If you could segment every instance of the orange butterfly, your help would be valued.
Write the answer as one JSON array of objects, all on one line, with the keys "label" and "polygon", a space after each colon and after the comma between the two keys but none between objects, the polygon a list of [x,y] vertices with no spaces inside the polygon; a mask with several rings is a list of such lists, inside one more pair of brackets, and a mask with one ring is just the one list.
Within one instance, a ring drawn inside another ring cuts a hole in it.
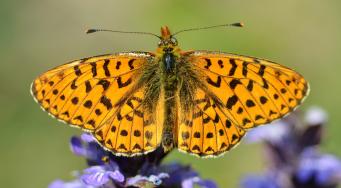
[{"label": "orange butterfly", "polygon": [[[281,65],[262,59],[219,52],[201,51],[182,51],[173,35],[180,33],[171,34],[168,27],[162,27],[160,39],[156,52],[133,52],[96,56],[70,62],[52,69],[35,79],[32,85],[32,94],[42,108],[58,119],[71,125],[92,133],[103,147],[117,155],[132,156],[151,152],[161,145],[166,152],[175,147],[182,151],[204,157],[217,156],[229,150],[237,144],[249,129],[282,117],[296,108],[303,100],[308,92],[308,84],[301,75],[294,71]],[[89,33],[104,30],[88,30]],[[242,26],[239,22],[231,26]]]}]

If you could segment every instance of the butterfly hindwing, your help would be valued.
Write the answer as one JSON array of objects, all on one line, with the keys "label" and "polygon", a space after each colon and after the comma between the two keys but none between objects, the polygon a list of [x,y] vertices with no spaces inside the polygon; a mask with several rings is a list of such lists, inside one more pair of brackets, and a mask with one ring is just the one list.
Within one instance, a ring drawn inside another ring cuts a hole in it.
[{"label": "butterfly hindwing", "polygon": [[203,157],[217,156],[227,151],[236,145],[244,135],[245,131],[240,128],[235,122],[230,119],[231,117],[223,112],[223,110],[217,106],[211,98],[202,90],[198,89],[196,92],[195,102],[196,104],[192,113],[187,113],[183,115],[186,117],[179,118],[183,120],[179,123],[178,134],[178,147],[180,151],[188,152],[194,154],[198,156]]},{"label": "butterfly hindwing", "polygon": [[115,114],[98,128],[94,133],[95,138],[106,148],[118,155],[132,156],[153,151],[156,147],[160,145],[162,133],[162,124],[158,124],[157,116],[154,112],[149,112],[143,108],[144,96],[143,90],[139,90],[132,94],[124,103],[120,105]]}]

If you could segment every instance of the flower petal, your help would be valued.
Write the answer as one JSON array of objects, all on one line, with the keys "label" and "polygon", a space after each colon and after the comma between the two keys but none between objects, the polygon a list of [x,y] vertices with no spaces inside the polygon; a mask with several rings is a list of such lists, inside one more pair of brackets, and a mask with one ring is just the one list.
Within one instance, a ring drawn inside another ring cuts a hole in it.
[{"label": "flower petal", "polygon": [[85,156],[86,152],[86,151],[82,143],[80,138],[75,136],[74,135],[71,139],[70,143],[71,151],[75,154],[79,156]]},{"label": "flower petal", "polygon": [[308,125],[314,126],[315,125],[322,125],[326,123],[328,119],[328,115],[327,114],[322,108],[316,107],[310,107],[308,111],[306,113],[305,117],[305,121],[307,124]]},{"label": "flower petal", "polygon": [[81,136],[82,141],[89,143],[91,142],[95,142],[96,140],[95,139],[91,134],[87,133],[83,133]]},{"label": "flower petal", "polygon": [[162,181],[162,179],[170,177],[169,176],[169,175],[165,173],[161,173],[157,175],[150,175],[149,177],[138,175],[134,177],[128,178],[126,182],[126,186],[131,186],[144,187],[148,185],[152,185],[156,186],[161,185]]},{"label": "flower petal", "polygon": [[82,175],[81,178],[84,183],[88,185],[99,186],[101,186],[105,184],[109,181],[109,176],[104,169],[99,166],[94,166],[84,170],[85,174]]},{"label": "flower petal", "polygon": [[119,182],[123,182],[125,179],[124,175],[118,170],[114,170],[116,171],[111,171],[107,172],[108,174],[114,181]]}]

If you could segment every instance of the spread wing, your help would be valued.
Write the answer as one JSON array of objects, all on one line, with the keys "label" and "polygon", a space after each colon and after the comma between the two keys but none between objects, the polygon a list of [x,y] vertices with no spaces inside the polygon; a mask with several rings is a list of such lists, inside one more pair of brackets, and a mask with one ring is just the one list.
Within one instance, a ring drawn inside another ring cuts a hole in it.
[{"label": "spread wing", "polygon": [[156,137],[160,135],[160,129],[151,118],[153,114],[144,112],[141,104],[144,99],[143,92],[140,91],[144,86],[139,90],[132,90],[144,65],[152,61],[154,57],[150,53],[137,52],[135,53],[123,53],[111,55],[105,55],[87,58],[71,62],[52,69],[46,72],[34,80],[32,87],[32,94],[41,107],[54,117],[73,126],[81,128],[87,131],[93,132],[98,141],[107,149],[112,151],[116,154],[129,155],[134,155],[150,151],[159,145],[160,139]]},{"label": "spread wing", "polygon": [[191,63],[196,71],[200,72],[202,76],[202,80],[206,85],[207,89],[197,89],[195,98],[196,102],[193,112],[184,115],[178,129],[178,146],[180,150],[193,153],[200,156],[215,156],[225,152],[237,144],[248,129],[267,123],[282,117],[295,109],[303,101],[309,90],[308,84],[304,78],[296,72],[286,67],[266,60],[250,57],[216,52],[196,51],[187,55],[186,62]]}]

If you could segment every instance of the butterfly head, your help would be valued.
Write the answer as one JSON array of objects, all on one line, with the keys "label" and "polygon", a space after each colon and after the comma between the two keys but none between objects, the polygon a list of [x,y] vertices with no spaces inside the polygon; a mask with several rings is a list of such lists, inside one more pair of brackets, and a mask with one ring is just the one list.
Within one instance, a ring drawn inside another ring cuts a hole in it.
[{"label": "butterfly head", "polygon": [[173,37],[168,27],[166,26],[162,27],[161,28],[161,35],[160,40],[158,45],[163,51],[167,51],[171,52],[176,49],[178,48],[178,42],[175,37]]},{"label": "butterfly head", "polygon": [[179,47],[178,49],[178,44],[177,39],[173,36],[172,35],[168,27],[166,26],[162,27],[161,28],[161,33],[160,40],[158,44],[158,51],[162,53],[167,52],[171,53],[180,51]]}]

